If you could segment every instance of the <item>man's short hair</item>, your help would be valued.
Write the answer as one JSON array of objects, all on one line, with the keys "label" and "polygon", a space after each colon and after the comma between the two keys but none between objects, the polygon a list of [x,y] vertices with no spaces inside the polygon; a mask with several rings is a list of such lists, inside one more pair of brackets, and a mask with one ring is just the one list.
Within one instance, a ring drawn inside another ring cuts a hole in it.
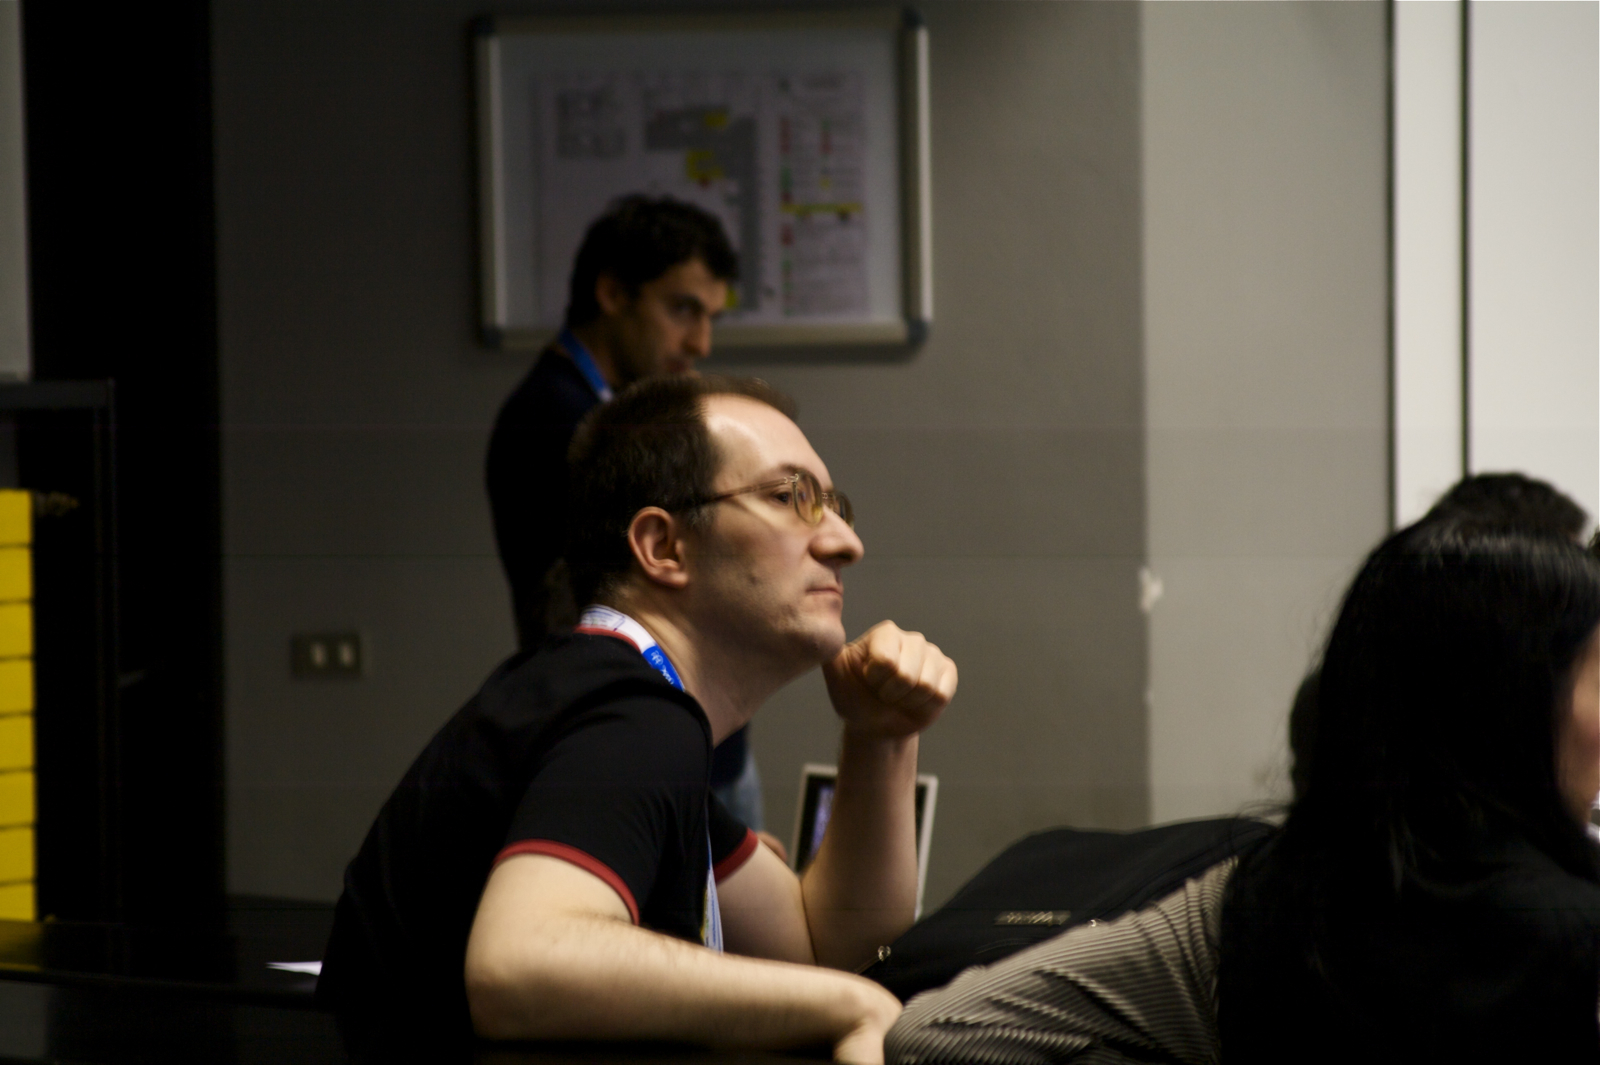
[{"label": "man's short hair", "polygon": [[633,560],[627,533],[634,516],[644,507],[657,506],[681,518],[690,529],[703,529],[709,521],[708,508],[701,501],[710,495],[722,460],[704,420],[704,399],[717,395],[745,395],[794,418],[795,406],[786,395],[759,379],[715,376],[667,375],[640,380],[592,411],[577,428],[569,453],[572,492],[566,558],[576,598],[580,606],[614,591],[630,572]]},{"label": "man's short hair", "polygon": [[1582,536],[1588,521],[1588,515],[1575,501],[1546,482],[1515,472],[1471,474],[1461,480],[1439,499],[1424,517],[1424,521],[1458,520],[1507,532],[1515,532],[1540,537],[1553,537],[1577,541]]},{"label": "man's short hair", "polygon": [[600,274],[611,274],[634,296],[642,285],[684,262],[699,258],[714,278],[731,284],[738,278],[738,259],[719,220],[699,207],[667,197],[654,198],[637,194],[619,198],[589,227],[578,251],[570,279],[565,324],[568,328],[584,326],[602,314],[594,292]]}]

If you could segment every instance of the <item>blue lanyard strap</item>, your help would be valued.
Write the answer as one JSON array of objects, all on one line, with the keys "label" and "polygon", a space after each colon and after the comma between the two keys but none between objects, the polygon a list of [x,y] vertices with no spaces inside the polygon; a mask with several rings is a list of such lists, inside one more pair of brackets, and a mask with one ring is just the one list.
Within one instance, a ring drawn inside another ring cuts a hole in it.
[{"label": "blue lanyard strap", "polygon": [[557,339],[557,343],[569,355],[579,371],[602,402],[609,401],[614,395],[593,357],[584,344],[569,329],[563,328]]},{"label": "blue lanyard strap", "polygon": [[617,635],[626,639],[636,647],[648,663],[662,674],[667,681],[681,691],[685,687],[673,665],[654,639],[640,623],[627,615],[610,607],[592,604],[583,612],[577,627],[578,631]]}]

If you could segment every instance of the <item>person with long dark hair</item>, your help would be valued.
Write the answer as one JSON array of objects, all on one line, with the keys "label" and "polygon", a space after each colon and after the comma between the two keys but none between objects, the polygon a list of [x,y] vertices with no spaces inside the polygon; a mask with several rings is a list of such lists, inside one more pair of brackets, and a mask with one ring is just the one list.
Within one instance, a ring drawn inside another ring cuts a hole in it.
[{"label": "person with long dark hair", "polygon": [[[1150,906],[1112,920],[1084,923],[990,965],[972,966],[949,984],[911,999],[885,1044],[890,1065],[1026,1065],[1065,1061],[1163,1061],[1192,1065],[1249,1060],[1434,1059],[1446,1046],[1468,1046],[1462,1058],[1490,1057],[1495,1046],[1573,1050],[1551,1060],[1596,1059],[1595,898],[1582,826],[1600,783],[1600,661],[1594,654],[1597,568],[1574,549],[1588,520],[1580,506],[1548,484],[1513,472],[1470,475],[1444,495],[1418,524],[1396,535],[1366,559],[1339,619],[1340,647],[1332,653],[1348,700],[1352,645],[1362,647],[1367,738],[1389,746],[1405,729],[1407,744],[1379,749],[1395,757],[1383,768],[1426,799],[1418,837],[1428,848],[1428,884],[1397,889],[1395,909],[1379,894],[1355,892],[1345,881],[1372,883],[1386,851],[1364,865],[1306,830],[1307,817],[1366,817],[1329,782],[1368,771],[1333,745],[1348,716],[1319,744],[1320,669],[1314,666],[1296,696],[1289,727],[1294,795],[1308,793],[1314,759],[1323,781],[1286,845],[1257,859],[1247,882],[1260,910],[1232,910],[1230,1043],[1221,1041],[1218,1019],[1222,910],[1239,857],[1229,857]],[[1320,899],[1333,913],[1319,914],[1281,888],[1271,869],[1296,847],[1313,855],[1299,875],[1329,888]],[[1430,892],[1468,889],[1473,906],[1509,906],[1535,927],[1490,935],[1500,918],[1429,904]],[[1341,974],[1322,982],[1318,946],[1326,935],[1341,945],[1368,931],[1391,951],[1351,952]],[[1481,699],[1513,716],[1534,705],[1534,719],[1509,728],[1472,701]],[[1523,1000],[1534,1000],[1568,1027],[1517,1019]],[[1470,965],[1458,966],[1433,948],[1434,937],[1473,954]],[[1475,1015],[1458,1038],[1431,1034],[1452,1024],[1451,1009]],[[1410,758],[1457,760],[1463,773],[1410,767]],[[1564,960],[1530,983],[1526,972],[1545,963],[1547,949]],[[1392,937],[1379,920],[1416,921],[1414,929]],[[1444,848],[1466,825],[1471,846]],[[1510,789],[1488,786],[1498,775],[1524,782]],[[1497,797],[1531,792],[1545,796],[1536,803]],[[1499,1043],[1477,1033],[1507,1027]],[[1466,858],[1441,878],[1453,854]],[[1540,847],[1559,856],[1553,872]],[[1553,986],[1566,997],[1539,998]],[[1455,828],[1429,843],[1438,826]],[[1360,1002],[1370,990],[1379,1007]]]},{"label": "person with long dark hair", "polygon": [[1347,594],[1323,656],[1302,787],[1279,834],[1241,861],[1228,886],[1223,908],[1217,994],[1222,1054],[1226,1062],[1410,1061],[1600,1060],[1600,858],[1586,828],[1600,786],[1600,564],[1572,543],[1497,532],[1469,520],[1424,522],[1394,534],[1370,555]]}]

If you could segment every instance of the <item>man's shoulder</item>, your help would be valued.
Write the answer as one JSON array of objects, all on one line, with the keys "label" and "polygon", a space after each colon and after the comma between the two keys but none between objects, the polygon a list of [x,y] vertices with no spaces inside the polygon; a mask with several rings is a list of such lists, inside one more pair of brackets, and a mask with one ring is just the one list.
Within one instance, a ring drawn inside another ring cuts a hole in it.
[{"label": "man's shoulder", "polygon": [[498,422],[519,421],[531,418],[543,419],[564,418],[574,423],[599,402],[592,389],[572,360],[551,344],[543,349],[531,368],[505,402],[500,411]]},{"label": "man's shoulder", "polygon": [[599,401],[572,361],[553,348],[547,348],[500,408],[492,428],[487,457],[487,473],[492,504],[504,506],[525,496],[529,474],[543,469],[546,476],[564,480],[566,449],[579,422]]},{"label": "man's shoulder", "polygon": [[693,697],[669,684],[629,643],[614,637],[580,633],[566,633],[549,636],[536,650],[511,657],[487,680],[474,701],[476,713],[512,726],[532,715],[541,717],[627,710],[649,713],[664,710],[669,718],[693,722],[699,729],[710,729],[702,709]]}]

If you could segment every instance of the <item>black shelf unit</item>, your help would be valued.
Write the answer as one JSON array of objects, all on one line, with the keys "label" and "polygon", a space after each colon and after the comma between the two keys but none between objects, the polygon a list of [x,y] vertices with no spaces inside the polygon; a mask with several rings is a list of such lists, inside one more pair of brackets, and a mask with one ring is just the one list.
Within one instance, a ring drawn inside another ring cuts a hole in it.
[{"label": "black shelf unit", "polygon": [[[103,507],[110,550],[100,577],[110,589],[106,630],[92,669],[101,692],[95,787],[100,814],[93,886],[47,895],[45,911],[63,919],[216,929],[224,924],[223,645],[220,408],[212,119],[210,3],[206,0],[177,0],[155,5],[101,5],[92,16],[53,0],[24,0],[21,6],[28,220],[28,260],[33,389],[68,397],[83,387],[106,390],[100,450],[110,499]],[[90,747],[85,723],[75,757]]]},{"label": "black shelf unit", "polygon": [[35,752],[37,798],[36,887],[40,915],[105,918],[120,910],[122,856],[119,831],[120,725],[118,717],[117,573],[113,386],[105,381],[0,384],[0,487],[27,489],[34,494]]}]

